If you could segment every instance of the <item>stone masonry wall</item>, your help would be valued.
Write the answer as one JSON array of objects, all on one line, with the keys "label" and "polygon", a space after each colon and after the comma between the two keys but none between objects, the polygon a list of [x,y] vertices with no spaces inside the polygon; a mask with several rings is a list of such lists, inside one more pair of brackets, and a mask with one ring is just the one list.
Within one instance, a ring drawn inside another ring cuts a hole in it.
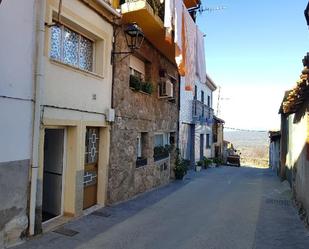
[{"label": "stone masonry wall", "polygon": [[[168,183],[170,178],[173,173],[172,169],[174,161],[175,151],[171,153],[170,158],[155,162],[153,158],[154,140],[154,134],[157,132],[175,132],[175,148],[177,139],[178,107],[178,91],[179,86],[177,68],[154,48],[146,39],[141,47],[135,55],[146,62],[146,73],[145,78],[152,82],[154,89],[151,95],[133,91],[129,86],[130,71],[129,68],[129,56],[121,55],[117,55],[114,57],[116,65],[113,91],[113,103],[116,113],[116,120],[112,126],[111,137],[111,146],[108,191],[108,203],[113,203],[125,200],[135,195],[146,191],[152,188]],[[176,92],[174,101],[170,101],[158,98],[158,83],[160,82],[159,69],[164,69],[171,75],[177,79],[175,88]],[[142,132],[146,132],[146,138],[145,147],[143,150],[143,157],[146,157],[148,162],[146,166],[136,168],[136,162],[137,136]],[[123,33],[119,33],[116,39],[116,51],[126,51],[128,50]]]}]

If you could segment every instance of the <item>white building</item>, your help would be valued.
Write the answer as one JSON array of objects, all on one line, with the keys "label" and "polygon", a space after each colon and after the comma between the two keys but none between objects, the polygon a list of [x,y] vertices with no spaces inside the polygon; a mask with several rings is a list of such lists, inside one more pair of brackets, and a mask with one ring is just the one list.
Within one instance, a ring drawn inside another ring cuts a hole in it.
[{"label": "white building", "polygon": [[27,210],[27,197],[29,182],[29,176],[31,160],[32,134],[33,130],[32,126],[33,122],[34,101],[35,57],[35,42],[36,38],[35,25],[35,16],[36,0],[23,1],[17,0],[10,0],[8,1],[2,1],[0,5],[0,25],[1,35],[0,58],[0,138],[0,237],[0,247],[11,245],[12,242],[16,242],[22,232],[26,230],[28,225]]},{"label": "white building", "polygon": [[180,114],[180,122],[179,139],[180,151],[183,158],[191,161],[191,164],[202,159],[204,157],[210,158],[214,156],[211,148],[212,142],[213,106],[213,91],[215,91],[217,87],[207,74],[205,82],[200,82],[196,80],[194,88],[194,91],[185,91],[185,84],[183,80],[181,81]]},{"label": "white building", "polygon": [[111,108],[112,90],[112,69],[111,58],[113,42],[113,21],[121,16],[104,1],[84,1],[58,0],[11,0],[0,2],[0,27],[1,31],[0,62],[0,129],[0,242],[0,248],[17,243],[22,234],[34,235],[43,231],[47,221],[59,221],[61,216],[72,217],[79,216],[88,208],[97,204],[105,206],[108,180],[107,169],[109,160],[110,132],[110,121],[113,121],[113,112]]}]

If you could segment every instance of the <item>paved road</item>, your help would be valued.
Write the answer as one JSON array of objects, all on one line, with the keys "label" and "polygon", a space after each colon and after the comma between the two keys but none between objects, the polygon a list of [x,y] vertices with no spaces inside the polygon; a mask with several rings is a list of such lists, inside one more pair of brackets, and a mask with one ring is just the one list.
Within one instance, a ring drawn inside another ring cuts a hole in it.
[{"label": "paved road", "polygon": [[23,248],[94,249],[205,249],[309,249],[309,239],[308,232],[298,217],[295,209],[289,198],[290,194],[285,185],[281,183],[273,173],[265,169],[221,167],[197,173],[192,172],[184,181],[171,183],[167,186],[142,195],[135,199],[125,203],[103,209],[96,213],[79,219],[66,225],[66,228],[79,232],[76,236],[70,237],[51,232],[44,235],[37,239],[27,242],[17,248]]}]

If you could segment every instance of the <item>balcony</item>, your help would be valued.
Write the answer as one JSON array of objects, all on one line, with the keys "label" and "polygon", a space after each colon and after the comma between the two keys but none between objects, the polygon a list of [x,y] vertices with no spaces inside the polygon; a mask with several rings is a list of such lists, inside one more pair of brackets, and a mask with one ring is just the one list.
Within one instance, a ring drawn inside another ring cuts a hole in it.
[{"label": "balcony", "polygon": [[196,100],[193,100],[192,103],[192,122],[196,124],[204,124],[204,125],[208,123],[213,122],[214,110],[206,105],[200,101]]},{"label": "balcony", "polygon": [[124,23],[129,23],[136,22],[142,29],[144,33],[147,40],[172,62],[175,63],[175,45],[170,43],[165,40],[165,31],[163,22],[164,18],[164,2],[162,5],[159,0],[122,0],[121,9],[122,15],[123,15],[122,19]]},{"label": "balcony", "polygon": [[189,10],[189,8],[193,8],[199,6],[201,1],[199,0],[184,0],[185,7],[186,6]]}]

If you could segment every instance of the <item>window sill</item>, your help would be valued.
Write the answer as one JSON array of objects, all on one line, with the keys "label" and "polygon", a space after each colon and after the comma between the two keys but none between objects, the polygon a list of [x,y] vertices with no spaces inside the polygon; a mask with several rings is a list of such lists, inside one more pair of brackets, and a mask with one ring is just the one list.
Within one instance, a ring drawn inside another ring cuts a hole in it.
[{"label": "window sill", "polygon": [[131,87],[129,88],[134,92],[139,93],[150,96],[152,95],[150,93],[146,93],[146,92],[140,90],[138,91]]},{"label": "window sill", "polygon": [[83,74],[83,75],[93,77],[99,79],[104,79],[103,75],[102,75],[92,72],[81,69],[70,65],[54,59],[49,58],[50,63],[64,68],[69,69],[76,72]]},{"label": "window sill", "polygon": [[136,168],[140,168],[148,165],[148,161],[147,158],[138,158],[136,161]]}]

